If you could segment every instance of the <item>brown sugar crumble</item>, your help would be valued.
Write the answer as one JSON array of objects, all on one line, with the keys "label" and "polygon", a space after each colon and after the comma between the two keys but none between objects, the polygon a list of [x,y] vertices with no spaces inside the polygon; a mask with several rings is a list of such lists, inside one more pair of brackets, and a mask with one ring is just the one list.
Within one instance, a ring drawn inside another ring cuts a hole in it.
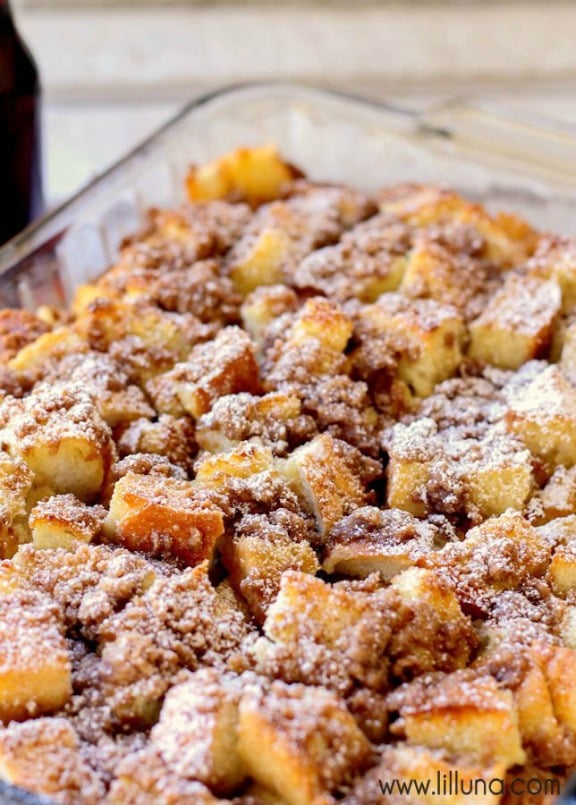
[{"label": "brown sugar crumble", "polygon": [[434,779],[456,769],[463,779],[535,778],[563,783],[576,763],[576,242],[538,231],[511,214],[493,214],[449,190],[413,184],[386,188],[373,197],[348,187],[313,183],[268,146],[237,151],[209,165],[192,168],[185,182],[189,201],[179,209],[151,210],[144,230],[124,243],[116,262],[96,282],[79,287],[67,315],[0,310],[0,779],[64,805],[369,805],[406,800],[381,795],[380,780]]}]

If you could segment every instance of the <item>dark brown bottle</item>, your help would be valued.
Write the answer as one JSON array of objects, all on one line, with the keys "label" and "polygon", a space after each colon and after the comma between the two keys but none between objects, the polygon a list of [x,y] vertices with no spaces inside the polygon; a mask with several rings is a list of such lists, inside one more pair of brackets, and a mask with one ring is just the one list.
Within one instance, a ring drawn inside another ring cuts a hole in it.
[{"label": "dark brown bottle", "polygon": [[42,206],[40,123],[40,83],[37,68],[30,53],[17,32],[8,0],[0,0],[0,244],[9,239],[40,214]]}]

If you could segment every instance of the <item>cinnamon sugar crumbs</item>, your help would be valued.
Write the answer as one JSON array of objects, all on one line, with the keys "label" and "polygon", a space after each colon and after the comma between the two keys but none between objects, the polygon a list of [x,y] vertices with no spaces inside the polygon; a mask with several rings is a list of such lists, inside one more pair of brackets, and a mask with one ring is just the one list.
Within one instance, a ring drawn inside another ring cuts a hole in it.
[{"label": "cinnamon sugar crumbs", "polygon": [[[500,765],[523,762],[565,772],[576,760],[571,672],[575,648],[574,410],[568,358],[555,363],[576,301],[573,240],[540,235],[512,216],[495,216],[451,192],[420,186],[392,187],[375,200],[350,188],[313,184],[291,172],[277,199],[254,208],[225,199],[151,211],[147,228],[124,244],[116,264],[80,292],[65,326],[54,329],[22,310],[0,312],[0,546],[11,559],[1,563],[0,776],[63,803],[124,805],[241,803],[299,805],[373,802],[377,775],[388,765],[404,780],[414,762],[490,772],[485,747],[497,744],[492,719],[502,718],[522,744]],[[482,343],[471,351],[471,329],[480,320],[510,339],[523,332],[529,359],[513,372]],[[465,747],[449,742],[463,712],[474,715]],[[429,749],[412,730],[419,719],[439,724]]]}]

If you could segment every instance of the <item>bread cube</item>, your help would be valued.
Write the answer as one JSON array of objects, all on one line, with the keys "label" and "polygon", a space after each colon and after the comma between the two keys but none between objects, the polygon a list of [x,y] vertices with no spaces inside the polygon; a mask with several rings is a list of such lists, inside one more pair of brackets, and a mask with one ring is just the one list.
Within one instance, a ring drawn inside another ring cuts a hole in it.
[{"label": "bread cube", "polygon": [[157,556],[168,554],[182,559],[191,566],[211,558],[216,541],[224,531],[222,512],[213,505],[194,499],[195,489],[191,483],[155,475],[145,476],[129,472],[116,482],[104,528],[107,538],[129,549],[149,552]]},{"label": "bread cube", "polygon": [[262,522],[241,524],[234,536],[223,540],[220,546],[222,561],[229,573],[230,582],[240,595],[244,597],[257,622],[261,623],[265,620],[267,610],[278,594],[284,571],[291,570],[314,574],[319,570],[319,563],[314,551],[308,542],[293,539],[287,529],[278,524],[271,523],[263,516]]},{"label": "bread cube", "polygon": [[576,322],[567,325],[561,334],[561,347],[559,359],[560,368],[562,372],[572,385],[576,385]]},{"label": "bread cube", "polygon": [[94,350],[105,351],[115,343],[127,337],[136,339],[149,350],[157,350],[164,360],[173,363],[186,357],[191,347],[189,328],[191,322],[184,316],[166,312],[145,302],[132,304],[119,299],[97,299],[77,319],[74,326],[75,331],[87,341]]},{"label": "bread cube", "polygon": [[437,533],[434,527],[418,520],[407,512],[395,509],[383,510],[373,507],[362,507],[340,521],[333,528],[324,547],[322,568],[325,572],[364,578],[376,571],[388,582],[396,575],[414,564],[420,556],[433,550]]},{"label": "bread cube", "polygon": [[121,760],[115,769],[115,778],[106,797],[106,805],[180,805],[220,805],[222,800],[214,796],[208,788],[200,782],[179,776],[173,772],[165,762],[156,747],[149,744],[143,749],[129,754]]},{"label": "bread cube", "polygon": [[564,731],[556,716],[545,672],[538,662],[531,657],[526,664],[526,668],[519,685],[514,688],[514,698],[518,716],[518,723],[523,745],[529,749],[538,764],[547,765],[556,765],[562,762],[561,756],[562,744],[565,740]]},{"label": "bread cube", "polygon": [[544,281],[510,273],[502,287],[492,298],[479,317],[470,324],[470,357],[504,369],[516,369],[528,360],[546,357],[550,348],[555,322],[561,308],[561,291],[556,281]]},{"label": "bread cube", "polygon": [[246,243],[241,253],[236,256],[230,267],[230,276],[237,290],[245,296],[255,289],[261,286],[272,286],[283,281],[283,272],[282,267],[291,244],[290,238],[287,232],[278,228],[265,228]]},{"label": "bread cube", "polygon": [[571,313],[576,307],[576,239],[546,234],[539,239],[533,258],[529,262],[527,267],[530,274],[536,277],[556,280],[560,286],[562,293],[562,305],[564,313]]},{"label": "bread cube", "polygon": [[357,299],[364,303],[374,303],[381,294],[398,289],[408,261],[405,253],[409,247],[409,237],[406,228],[388,215],[376,215],[358,224],[343,234],[337,244],[314,250],[298,264],[291,279],[292,284],[306,292],[320,293],[333,300],[340,302]]},{"label": "bread cube", "polygon": [[421,234],[417,237],[415,246],[409,254],[400,287],[402,293],[411,298],[431,298],[441,303],[453,306],[466,320],[476,318],[485,307],[487,295],[494,289],[496,272],[492,266],[485,266],[481,261],[475,260],[466,254],[457,253],[434,239]]},{"label": "bread cube", "polygon": [[532,454],[548,463],[552,471],[558,464],[569,468],[576,463],[576,389],[572,388],[557,366],[552,365],[540,372],[527,388],[523,388],[511,402],[506,417],[507,428],[520,437]]},{"label": "bread cube", "polygon": [[321,537],[326,537],[338,520],[366,501],[366,493],[357,476],[350,468],[339,449],[338,441],[327,434],[322,434],[297,449],[279,466],[302,502],[303,506],[314,515]]},{"label": "bread cube", "polygon": [[388,446],[389,462],[387,468],[387,505],[394,509],[400,509],[418,517],[426,516],[427,510],[426,489],[433,467],[433,463],[444,456],[444,449],[438,436],[435,423],[430,418],[422,418],[407,425],[398,423],[393,427]]},{"label": "bread cube", "polygon": [[70,657],[59,618],[57,606],[45,595],[20,589],[0,596],[0,721],[18,720],[58,710],[69,700],[72,691]]},{"label": "bread cube", "polygon": [[553,590],[556,595],[563,597],[576,588],[576,541],[564,546],[557,547],[553,555],[548,571],[548,576]]},{"label": "bread cube", "polygon": [[433,571],[412,567],[393,577],[391,588],[397,595],[400,603],[397,607],[400,614],[399,622],[393,632],[387,652],[392,662],[391,669],[396,678],[409,679],[434,671],[452,671],[464,667],[469,663],[472,653],[477,647],[478,639],[470,621],[463,613],[458,600],[451,586]]},{"label": "bread cube", "polygon": [[105,787],[97,774],[82,757],[78,735],[69,721],[63,718],[37,718],[21,724],[13,723],[8,727],[0,729],[0,777],[6,782],[37,794],[55,798],[51,801],[67,803],[78,802],[101,802],[105,795]]},{"label": "bread cube", "polygon": [[278,392],[273,392],[260,397],[244,393],[219,398],[208,413],[201,416],[196,424],[196,436],[199,446],[210,453],[216,453],[228,451],[239,445],[241,441],[254,440],[270,446],[277,452],[287,452],[290,430],[296,426],[301,413],[301,401],[297,396]]},{"label": "bread cube", "polygon": [[[403,720],[403,728],[411,745],[444,750],[452,755],[486,765],[501,764],[507,768],[525,762],[526,756],[522,747],[518,724],[518,716],[510,691],[500,689],[496,680],[489,676],[476,676],[465,669],[437,678],[426,676],[412,684],[412,694],[405,705],[400,704],[400,713]],[[400,688],[399,695],[406,695],[406,691]]]},{"label": "bread cube", "polygon": [[398,376],[421,398],[431,394],[436,384],[453,375],[462,360],[461,347],[465,332],[463,320],[454,308],[440,304],[432,299],[422,299],[410,300],[397,293],[382,294],[376,304],[363,307],[358,315],[358,331],[361,341],[359,358],[363,359],[362,353],[373,351],[386,353]]},{"label": "bread cube", "polygon": [[322,688],[290,685],[278,681],[272,683],[268,689],[256,689],[245,694],[240,702],[239,735],[238,749],[251,777],[266,787],[280,794],[289,805],[320,805],[320,798],[349,780],[369,764],[371,753],[370,745],[341,700],[334,694]]},{"label": "bread cube", "polygon": [[229,198],[233,200],[245,200],[253,206],[279,197],[285,185],[290,184],[300,173],[294,167],[283,161],[279,156],[275,146],[269,144],[251,148],[240,148],[225,155],[214,161],[198,167],[191,167],[186,179],[186,189],[190,201],[199,201]]},{"label": "bread cube", "polygon": [[554,471],[547,484],[532,497],[531,504],[531,521],[538,526],[560,518],[564,519],[575,515],[571,514],[576,510],[576,467],[568,469],[560,465]]},{"label": "bread cube", "polygon": [[353,328],[352,322],[342,311],[339,306],[321,297],[317,297],[306,301],[297,318],[291,330],[289,338],[294,343],[299,344],[310,338],[314,338],[321,342],[323,346],[338,352],[343,352],[352,334]]},{"label": "bread cube", "polygon": [[114,291],[99,284],[84,284],[77,287],[70,307],[72,312],[76,316],[80,316],[88,309],[90,305],[98,300],[113,300],[116,296]]},{"label": "bread cube", "polygon": [[0,452],[0,558],[11,558],[18,546],[19,542],[29,539],[26,521],[27,517],[27,505],[31,490],[34,476],[27,464],[20,459],[11,457],[8,453]]},{"label": "bread cube", "polygon": [[13,370],[18,378],[26,379],[30,382],[34,382],[43,376],[48,368],[66,355],[86,352],[89,348],[88,343],[70,327],[63,326],[39,336],[36,340],[21,349],[8,363],[9,368]]},{"label": "bread cube", "polygon": [[151,417],[156,414],[147,401],[142,391],[138,386],[129,383],[127,376],[118,363],[105,353],[92,351],[64,356],[47,375],[46,383],[62,381],[65,385],[79,386],[94,397],[103,418],[110,427],[142,417]]},{"label": "bread cube", "polygon": [[289,570],[282,574],[279,594],[268,610],[264,630],[267,637],[278,643],[289,645],[298,640],[300,632],[304,629],[315,635],[325,646],[336,646],[347,629],[357,623],[366,608],[366,603],[362,598],[344,590],[331,586],[315,576],[300,572]]},{"label": "bread cube", "polygon": [[114,448],[110,430],[100,415],[97,404],[92,396],[80,387],[54,383],[46,386],[40,385],[22,400],[6,400],[0,407],[0,438],[10,454],[23,460],[33,472],[36,486],[46,486],[56,493],[70,493],[85,501],[94,497],[100,490],[107,476],[114,454]]},{"label": "bread cube", "polygon": [[481,441],[478,446],[478,455],[470,458],[463,467],[464,481],[470,508],[474,508],[483,519],[503,513],[509,509],[522,510],[533,490],[535,483],[533,475],[531,454],[514,440],[494,434]]},{"label": "bread cube", "polygon": [[90,543],[101,531],[106,512],[102,506],[88,506],[80,501],[72,494],[53,496],[36,504],[30,514],[29,522],[35,547],[42,549],[62,548],[67,550],[72,549],[79,543]]},{"label": "bread cube", "polygon": [[417,184],[404,184],[385,189],[379,195],[379,205],[381,210],[392,213],[413,226],[422,227],[433,225],[446,228],[455,223],[463,225],[477,232],[481,239],[481,256],[503,268],[522,264],[533,251],[536,241],[536,233],[525,221],[514,215],[501,213],[492,217],[484,207],[460,196],[453,190]]},{"label": "bread cube", "polygon": [[245,479],[260,473],[269,472],[279,475],[275,467],[274,458],[269,448],[258,444],[245,442],[225,453],[218,453],[214,455],[208,455],[199,462],[196,469],[195,486],[216,489],[224,487],[229,479]]},{"label": "bread cube", "polygon": [[146,418],[138,419],[128,425],[117,438],[117,446],[120,457],[136,455],[142,453],[166,457],[171,464],[181,468],[187,473],[191,472],[197,449],[194,426],[190,418],[186,416],[177,418],[161,413],[154,422]]},{"label": "bread cube", "polygon": [[34,341],[49,330],[49,326],[27,310],[3,308],[0,312],[0,363],[4,364],[15,357],[21,349]]},{"label": "bread cube", "polygon": [[565,609],[560,625],[560,635],[565,646],[572,649],[576,649],[576,606],[567,605]]},{"label": "bread cube", "polygon": [[170,689],[163,703],[159,721],[152,729],[151,742],[157,749],[170,770],[180,777],[196,779],[205,784],[218,793],[225,794],[233,791],[242,783],[246,776],[244,765],[238,754],[238,708],[242,689],[237,677],[229,676],[209,667],[197,671],[186,681]]},{"label": "bread cube", "polygon": [[555,716],[560,723],[572,731],[576,731],[576,687],[575,683],[576,655],[574,649],[562,646],[539,644],[533,647],[533,652],[545,674],[547,684],[551,698]]},{"label": "bread cube", "polygon": [[254,346],[246,333],[238,327],[228,327],[219,331],[214,340],[194,347],[189,356],[187,362],[178,364],[168,373],[149,382],[147,388],[160,412],[178,416],[180,412],[171,408],[167,409],[158,393],[158,380],[172,387],[172,392],[186,412],[196,418],[209,411],[215,400],[219,397],[244,391],[256,394],[260,391],[259,371],[255,356]]},{"label": "bread cube", "polygon": [[535,530],[544,541],[546,542],[554,549],[560,546],[566,546],[576,540],[576,515],[571,514],[563,517],[559,517],[536,526]]},{"label": "bread cube", "polygon": [[246,297],[241,307],[242,324],[257,344],[261,344],[266,330],[269,324],[284,313],[296,310],[299,301],[293,290],[284,285],[263,286],[256,289]]}]

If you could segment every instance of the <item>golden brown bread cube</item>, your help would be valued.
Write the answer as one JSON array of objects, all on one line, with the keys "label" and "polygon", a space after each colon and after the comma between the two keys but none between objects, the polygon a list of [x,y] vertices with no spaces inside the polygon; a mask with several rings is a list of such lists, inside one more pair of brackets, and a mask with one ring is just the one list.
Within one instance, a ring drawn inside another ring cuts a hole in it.
[{"label": "golden brown bread cube", "polygon": [[297,287],[308,293],[312,290],[340,303],[354,298],[366,303],[374,302],[381,294],[398,289],[408,261],[406,255],[410,243],[407,228],[387,215],[376,215],[358,224],[343,234],[337,244],[314,250],[298,264],[290,281]]},{"label": "golden brown bread cube", "polygon": [[280,643],[289,644],[297,637],[301,626],[312,629],[328,645],[335,645],[339,640],[346,629],[355,624],[366,607],[366,603],[363,598],[329,585],[317,577],[296,571],[286,571],[282,576],[279,594],[269,609],[264,627],[265,634],[273,640]]},{"label": "golden brown bread cube", "polygon": [[447,226],[455,222],[462,224],[474,230],[481,237],[480,250],[481,256],[504,268],[521,264],[532,254],[536,244],[536,233],[525,221],[512,214],[502,213],[492,216],[481,205],[471,202],[449,189],[417,184],[404,184],[385,189],[378,196],[379,205],[381,210],[392,213],[413,226],[424,227],[431,225]]},{"label": "golden brown bread cube", "polygon": [[22,724],[13,724],[0,730],[0,777],[7,782],[31,792],[49,797],[52,801],[69,805],[80,802],[101,802],[105,795],[105,785],[81,754],[78,735],[68,720],[61,718],[38,718]]},{"label": "golden brown bread cube", "polygon": [[553,365],[546,368],[524,389],[511,401],[506,418],[507,428],[520,437],[532,454],[548,463],[551,470],[558,465],[570,467],[576,464],[576,391],[564,377],[558,367]]},{"label": "golden brown bread cube", "polygon": [[261,344],[268,325],[283,313],[295,311],[298,305],[298,299],[293,290],[282,284],[280,285],[263,286],[256,289],[246,297],[241,307],[241,314],[243,326],[248,332],[257,344]]},{"label": "golden brown bread cube", "polygon": [[188,197],[192,201],[219,199],[245,200],[253,206],[279,197],[284,187],[300,175],[299,171],[281,159],[274,145],[269,144],[251,148],[240,148],[214,161],[198,167],[191,167],[186,179],[186,186]]},{"label": "golden brown bread cube", "polygon": [[97,494],[105,482],[114,454],[114,447],[109,428],[100,415],[97,404],[93,396],[77,386],[53,384],[37,386],[28,396],[21,400],[6,399],[0,407],[0,440],[10,454],[25,461],[34,474],[36,486],[46,486],[56,493],[72,493],[82,500],[90,499]]},{"label": "golden brown bread cube", "polygon": [[500,689],[496,680],[489,676],[480,676],[464,669],[448,675],[429,675],[399,689],[390,697],[394,704],[398,704],[404,731],[410,744],[435,749],[442,749],[456,757],[487,765],[502,764],[507,768],[525,762],[526,755],[522,747],[518,724],[518,715],[510,691]]},{"label": "golden brown bread cube", "polygon": [[548,571],[548,576],[552,588],[555,594],[564,598],[567,594],[576,589],[576,541],[564,546],[557,547],[552,557]]},{"label": "golden brown bread cube", "polygon": [[[208,411],[216,399],[225,395],[238,393],[244,391],[256,394],[260,391],[259,371],[255,356],[254,346],[247,334],[238,327],[228,327],[219,331],[214,340],[194,347],[190,353],[186,362],[178,364],[169,372],[148,382],[147,389],[160,413],[179,415],[179,405],[192,417],[197,418]],[[171,389],[171,397],[177,398],[167,407],[164,403],[161,391],[166,385]]]},{"label": "golden brown bread cube", "polygon": [[478,644],[478,639],[469,618],[463,614],[458,599],[450,585],[434,572],[421,568],[412,567],[395,576],[392,581],[391,589],[397,596],[395,606],[400,618],[393,631],[387,652],[391,660],[391,670],[395,677],[401,679],[410,679],[432,671],[454,671],[467,665]]},{"label": "golden brown bread cube", "polygon": [[450,581],[463,608],[476,613],[488,610],[503,591],[520,589],[530,579],[544,577],[549,565],[551,554],[550,546],[538,531],[519,513],[511,510],[497,517],[492,517],[468,531],[464,540],[457,542],[449,542],[440,550],[423,558],[422,563],[444,576]]},{"label": "golden brown bread cube", "polygon": [[242,295],[246,295],[260,286],[272,286],[283,281],[283,264],[291,246],[291,240],[289,235],[285,230],[278,228],[267,228],[256,234],[245,243],[241,254],[237,256],[230,267],[230,275],[235,287]]},{"label": "golden brown bread cube", "polygon": [[66,495],[55,495],[36,504],[30,514],[29,522],[35,547],[42,549],[51,549],[55,548],[72,549],[79,543],[89,543],[100,533],[106,514],[104,507],[98,506],[87,506],[70,493]]},{"label": "golden brown bread cube", "polygon": [[352,321],[344,314],[338,305],[320,297],[317,297],[306,301],[299,313],[289,335],[290,343],[298,345],[311,338],[315,339],[328,349],[338,352],[344,352],[353,331]]},{"label": "golden brown bread cube", "polygon": [[223,801],[211,794],[211,790],[198,781],[181,777],[174,773],[164,761],[159,751],[150,744],[143,749],[129,754],[118,764],[115,770],[116,777],[113,781],[105,801],[107,805],[181,805],[217,805]]},{"label": "golden brown bread cube", "polygon": [[308,542],[294,539],[287,528],[279,524],[270,523],[266,517],[262,517],[261,521],[248,518],[245,522],[240,523],[234,535],[223,540],[220,545],[220,551],[223,563],[229,573],[230,581],[239,594],[245,598],[257,622],[262,623],[265,619],[268,608],[277,596],[284,571],[291,570],[314,574],[319,570],[319,563],[314,551]]},{"label": "golden brown bread cube", "polygon": [[395,509],[383,510],[373,507],[361,507],[337,523],[332,530],[324,547],[322,569],[328,573],[333,573],[364,578],[376,571],[387,581],[414,564],[422,554],[426,554],[434,549],[438,533],[434,527],[419,520],[407,512]]},{"label": "golden brown bread cube", "polygon": [[321,434],[295,451],[279,466],[300,498],[304,507],[314,515],[320,535],[325,538],[337,521],[354,509],[366,502],[366,494],[357,476],[348,465],[339,449],[338,441],[327,434]]},{"label": "golden brown bread cube", "polygon": [[568,469],[561,465],[555,469],[547,484],[533,496],[529,505],[530,519],[536,525],[541,525],[557,519],[571,517],[576,510],[576,466]]},{"label": "golden brown bread cube", "polygon": [[253,216],[244,233],[233,246],[226,258],[229,273],[238,291],[244,295],[263,285],[272,285],[284,281],[291,283],[296,268],[302,259],[314,250],[338,240],[341,232],[366,216],[372,210],[372,204],[363,194],[338,186],[325,186],[303,183],[297,185],[288,198],[270,203],[260,208]]},{"label": "golden brown bread cube", "polygon": [[19,589],[0,596],[0,719],[5,722],[27,718],[42,713],[49,713],[57,710],[67,702],[71,695],[71,663],[59,616],[59,609],[46,595]]},{"label": "golden brown bread cube", "polygon": [[562,293],[563,311],[570,314],[576,306],[576,241],[572,238],[546,234],[539,238],[533,257],[528,264],[528,270],[531,275],[540,278],[556,280],[561,287]]},{"label": "golden brown bread cube", "polygon": [[399,423],[395,425],[388,446],[389,462],[387,468],[387,504],[390,508],[403,510],[417,516],[424,516],[427,511],[426,489],[433,467],[434,462],[444,455],[443,447],[437,435],[436,425],[431,419],[423,418],[407,425]]},{"label": "golden brown bread cube", "polygon": [[289,685],[276,681],[267,688],[249,690],[240,701],[239,738],[238,748],[251,777],[268,788],[279,793],[289,805],[318,805],[329,800],[323,798],[369,764],[371,753],[370,745],[341,700],[334,694],[322,688],[299,685]]},{"label": "golden brown bread cube", "polygon": [[245,479],[260,473],[269,472],[279,476],[278,472],[275,468],[274,458],[269,448],[256,443],[244,442],[227,452],[204,456],[198,463],[196,469],[195,486],[216,489],[223,487],[229,480],[234,478]]},{"label": "golden brown bread cube", "polygon": [[186,681],[170,689],[163,703],[159,721],[152,729],[151,742],[157,749],[170,770],[180,777],[199,780],[218,793],[225,794],[234,791],[242,783],[246,776],[245,766],[238,753],[238,709],[242,688],[237,677],[221,673],[211,668],[204,668],[197,671]]},{"label": "golden brown bread cube", "polygon": [[210,453],[224,452],[232,449],[244,440],[256,440],[273,446],[275,450],[284,452],[288,447],[288,440],[291,428],[294,428],[301,413],[301,401],[297,396],[278,392],[272,392],[259,397],[245,393],[220,397],[208,413],[201,416],[196,424],[196,436],[199,446]]},{"label": "golden brown bread cube", "polygon": [[138,419],[130,423],[117,437],[117,446],[120,457],[133,456],[142,453],[163,456],[174,465],[181,468],[187,473],[191,472],[197,448],[194,425],[189,417],[175,417],[165,414],[160,414],[155,421],[144,418]]},{"label": "golden brown bread cube", "polygon": [[13,458],[7,452],[0,452],[0,558],[10,558],[15,552],[19,543],[29,540],[29,531],[26,520],[29,500],[34,478],[33,472],[24,461],[17,457]]},{"label": "golden brown bread cube", "polygon": [[88,343],[69,326],[62,326],[41,335],[35,340],[20,350],[16,356],[9,361],[8,366],[15,372],[18,377],[34,382],[43,376],[51,364],[58,361],[67,355],[85,352],[89,349]]},{"label": "golden brown bread cube", "polygon": [[0,312],[0,363],[4,364],[17,355],[19,351],[49,330],[48,326],[36,316],[29,312],[24,310],[4,308]]},{"label": "golden brown bread cube", "polygon": [[68,355],[61,359],[47,375],[46,382],[61,382],[72,386],[79,385],[93,395],[103,418],[110,427],[129,422],[140,417],[151,417],[155,415],[154,409],[148,403],[141,389],[137,386],[128,382],[128,378],[117,363],[108,354],[91,351],[86,353]]},{"label": "golden brown bread cube", "polygon": [[564,727],[573,732],[576,728],[576,705],[575,666],[576,654],[574,649],[568,647],[542,643],[538,643],[532,647],[532,651],[546,678],[546,682],[550,695],[555,717]]},{"label": "golden brown bread cube", "polygon": [[561,329],[557,328],[557,333],[559,337],[560,346],[559,363],[561,371],[572,384],[576,386],[576,323],[571,322]]},{"label": "golden brown bread cube", "polygon": [[476,444],[470,444],[468,453],[462,462],[463,478],[470,513],[478,514],[483,518],[499,515],[510,509],[521,510],[533,491],[535,484],[533,473],[531,454],[516,440],[501,434],[490,434]]},{"label": "golden brown bread cube", "polygon": [[104,525],[107,538],[132,550],[146,551],[156,555],[170,554],[180,558],[192,565],[211,558],[216,541],[224,531],[222,512],[214,505],[194,499],[195,489],[191,483],[155,475],[145,476],[129,472],[115,484],[108,515]]},{"label": "golden brown bread cube", "polygon": [[409,299],[397,293],[386,293],[381,296],[375,304],[365,306],[358,312],[357,327],[361,342],[359,349],[352,356],[362,366],[365,362],[369,369],[374,356],[370,352],[375,351],[377,357],[381,352],[388,357],[388,362],[400,380],[404,381],[419,397],[426,397],[432,393],[436,384],[453,375],[462,360],[461,347],[465,332],[463,320],[455,309],[431,299]]},{"label": "golden brown bread cube", "polygon": [[406,265],[399,291],[411,298],[430,298],[452,306],[468,321],[477,317],[485,307],[487,296],[495,288],[497,271],[490,265],[484,265],[465,252],[451,249],[432,236],[420,235],[406,260]]},{"label": "golden brown bread cube", "polygon": [[538,660],[538,654],[533,649],[525,662],[525,669],[519,684],[514,689],[514,699],[518,714],[518,724],[523,744],[539,764],[548,765],[561,764],[566,759],[569,763],[573,758],[566,757],[567,741],[566,729],[559,721],[555,712],[550,689],[544,667]]},{"label": "golden brown bread cube", "polygon": [[470,357],[504,369],[516,369],[528,360],[546,357],[550,348],[555,322],[561,308],[561,294],[559,286],[553,281],[544,281],[511,273],[506,279],[503,286],[492,298],[479,317],[470,324]]}]

